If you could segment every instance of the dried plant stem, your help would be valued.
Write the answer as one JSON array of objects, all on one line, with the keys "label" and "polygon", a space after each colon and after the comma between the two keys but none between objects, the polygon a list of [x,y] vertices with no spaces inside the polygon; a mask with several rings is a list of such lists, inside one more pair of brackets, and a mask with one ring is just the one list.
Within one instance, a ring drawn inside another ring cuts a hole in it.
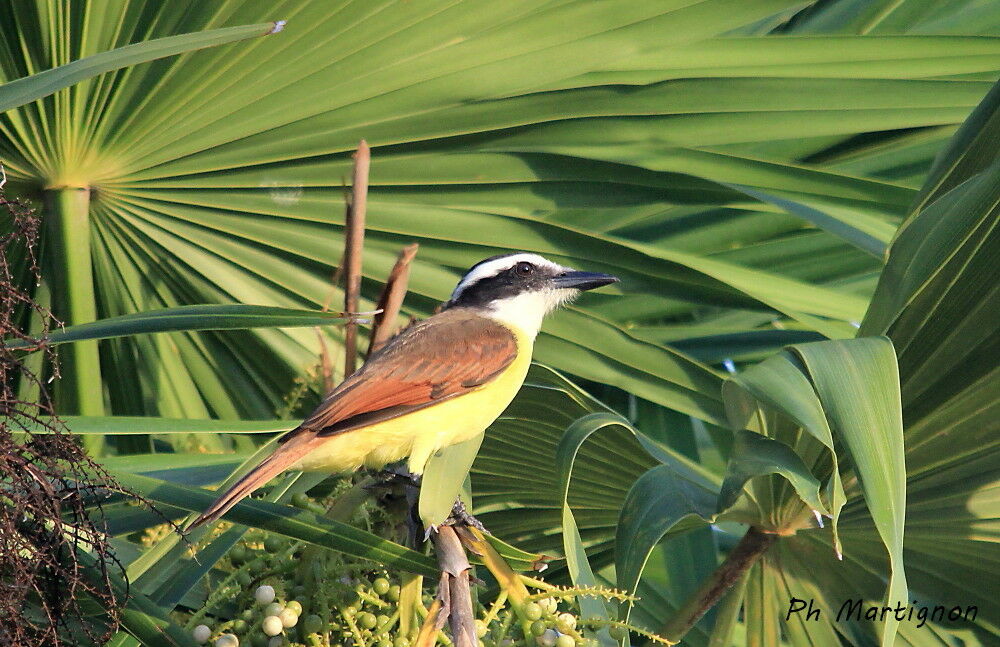
[{"label": "dried plant stem", "polygon": [[729,554],[725,560],[686,602],[677,611],[659,633],[670,641],[680,641],[705,613],[717,603],[722,597],[776,541],[777,535],[765,533],[752,525],[745,535]]},{"label": "dried plant stem", "polygon": [[[344,268],[345,288],[345,312],[350,315],[357,312],[361,281],[362,255],[364,235],[370,161],[370,150],[365,140],[360,140],[355,156],[353,174],[352,195],[345,223],[345,246],[342,264]],[[349,318],[345,326],[345,352],[344,369],[345,377],[353,373],[356,367],[357,351],[357,322]]]},{"label": "dried plant stem", "polygon": [[380,348],[394,335],[394,324],[398,315],[408,289],[408,284],[410,265],[418,250],[419,245],[415,243],[406,246],[401,251],[388,277],[377,307],[380,312],[375,315],[368,352],[368,356]]},{"label": "dried plant stem", "polygon": [[471,566],[455,528],[448,526],[440,526],[434,540],[437,555],[442,574],[438,595],[442,602],[442,613],[446,611],[455,647],[476,647],[478,640],[476,635],[475,620],[472,604],[470,581],[470,572]]}]

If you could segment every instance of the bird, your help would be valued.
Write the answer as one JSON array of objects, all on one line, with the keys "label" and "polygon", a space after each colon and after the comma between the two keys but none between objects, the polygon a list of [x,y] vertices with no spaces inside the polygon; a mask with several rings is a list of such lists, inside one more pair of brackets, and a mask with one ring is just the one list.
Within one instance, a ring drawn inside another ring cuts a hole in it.
[{"label": "bird", "polygon": [[329,393],[300,425],[279,439],[276,450],[223,493],[192,523],[191,528],[218,519],[245,497],[281,473],[289,469],[341,473],[383,466],[406,459],[409,473],[420,476],[428,459],[440,450],[473,438],[486,430],[511,402],[526,378],[535,339],[546,315],[583,292],[619,281],[614,275],[570,269],[534,253],[520,252],[490,257],[471,266],[438,313],[404,329]]}]

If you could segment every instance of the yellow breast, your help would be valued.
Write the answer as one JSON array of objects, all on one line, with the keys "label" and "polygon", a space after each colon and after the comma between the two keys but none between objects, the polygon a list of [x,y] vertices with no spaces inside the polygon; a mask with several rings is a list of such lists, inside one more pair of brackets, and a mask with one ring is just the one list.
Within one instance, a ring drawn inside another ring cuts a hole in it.
[{"label": "yellow breast", "polygon": [[492,381],[465,394],[396,418],[334,436],[304,457],[291,469],[337,472],[354,470],[363,466],[377,468],[409,456],[408,469],[415,474],[421,474],[428,458],[441,449],[470,439],[485,430],[508,406],[522,385],[530,365],[533,339],[513,326],[509,326],[516,338],[518,353],[511,365]]}]

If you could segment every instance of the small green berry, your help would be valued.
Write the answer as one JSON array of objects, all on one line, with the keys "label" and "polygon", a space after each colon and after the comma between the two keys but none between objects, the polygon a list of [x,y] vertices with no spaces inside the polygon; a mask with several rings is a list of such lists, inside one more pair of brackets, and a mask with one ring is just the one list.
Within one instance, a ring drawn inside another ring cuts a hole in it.
[{"label": "small green berry", "polygon": [[628,633],[626,629],[620,626],[612,626],[609,630],[609,634],[614,640],[619,641],[623,640],[627,637]]},{"label": "small green berry", "polygon": [[562,613],[557,616],[556,628],[560,633],[567,634],[576,628],[577,623],[577,619],[573,614],[567,613]]},{"label": "small green berry", "polygon": [[383,614],[379,614],[376,619],[377,621],[377,627],[381,627],[388,623],[389,619],[389,616]]},{"label": "small green berry", "polygon": [[531,625],[530,630],[533,636],[540,636],[545,633],[548,627],[544,621],[540,620],[535,620]]},{"label": "small green berry", "polygon": [[522,611],[526,619],[534,621],[540,619],[543,614],[543,610],[541,606],[534,602],[528,602],[523,606]]},{"label": "small green berry", "polygon": [[558,638],[556,642],[556,647],[575,647],[575,640],[572,635],[565,634],[561,634]]},{"label": "small green berry", "polygon": [[285,541],[281,536],[270,534],[264,539],[264,547],[266,552],[273,554],[280,552],[285,548]]},{"label": "small green berry", "polygon": [[241,634],[245,633],[248,627],[247,622],[241,619],[237,619],[232,624],[231,628],[234,633]]},{"label": "small green berry", "polygon": [[301,615],[303,608],[300,602],[293,600],[286,603],[285,608],[292,611],[297,615]]},{"label": "small green berry", "polygon": [[252,621],[254,618],[254,611],[251,609],[246,609],[240,613],[240,618],[248,622]]},{"label": "small green berry", "polygon": [[390,590],[391,586],[389,581],[385,578],[377,578],[372,584],[372,588],[375,593],[379,595],[383,595],[387,594]]},{"label": "small green berry", "polygon": [[358,621],[361,626],[367,629],[372,629],[376,627],[378,623],[375,615],[371,613],[366,612],[358,615]]},{"label": "small green berry", "polygon": [[383,638],[378,641],[377,646],[378,647],[392,647],[392,641],[387,638]]},{"label": "small green berry", "polygon": [[393,647],[410,647],[410,641],[408,637],[402,635],[398,635],[394,640]]},{"label": "small green berry", "polygon": [[323,626],[323,620],[319,615],[311,614],[304,618],[302,628],[308,634],[321,632]]},{"label": "small green berry", "polygon": [[249,587],[252,581],[249,573],[241,570],[237,574],[236,579],[240,586],[244,588]]},{"label": "small green berry", "polygon": [[388,597],[390,601],[399,601],[401,588],[399,585],[394,585],[389,588]]},{"label": "small green berry", "polygon": [[229,550],[229,557],[233,564],[238,565],[243,563],[247,560],[248,554],[246,549],[242,544],[238,544]]},{"label": "small green berry", "polygon": [[277,602],[273,602],[265,606],[264,613],[265,617],[268,616],[278,616],[284,608],[284,605]]},{"label": "small green berry", "polygon": [[298,493],[293,496],[291,501],[293,505],[300,508],[306,508],[312,502],[310,498],[304,493]]}]

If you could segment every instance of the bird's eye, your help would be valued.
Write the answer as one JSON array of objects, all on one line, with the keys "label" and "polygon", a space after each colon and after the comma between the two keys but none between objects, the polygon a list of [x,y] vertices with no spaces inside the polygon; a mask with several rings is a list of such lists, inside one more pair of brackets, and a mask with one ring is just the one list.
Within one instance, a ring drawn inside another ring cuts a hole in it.
[{"label": "bird's eye", "polygon": [[516,264],[514,269],[515,273],[519,276],[524,277],[531,275],[536,267],[532,263],[523,261]]}]

